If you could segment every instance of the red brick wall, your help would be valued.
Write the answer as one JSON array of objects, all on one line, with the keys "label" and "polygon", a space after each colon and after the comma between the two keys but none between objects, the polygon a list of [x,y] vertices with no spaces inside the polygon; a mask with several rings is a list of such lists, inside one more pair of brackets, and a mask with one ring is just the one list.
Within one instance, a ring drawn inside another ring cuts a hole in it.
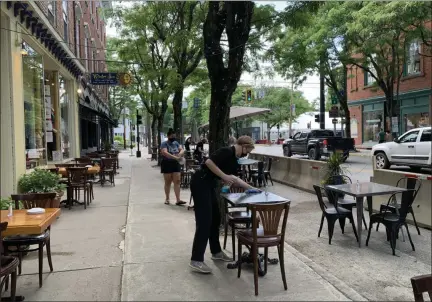
[{"label": "red brick wall", "polygon": [[[350,101],[366,99],[384,95],[381,89],[374,87],[364,87],[364,73],[362,69],[354,66],[348,70],[348,81],[347,85],[348,95],[348,100]],[[421,68],[421,75],[403,77],[400,84],[400,92],[404,92],[429,88],[431,88],[432,78],[432,58],[430,57],[422,56],[420,64]],[[429,51],[424,44],[421,46],[423,54]],[[428,22],[427,26],[432,28],[432,22]]]},{"label": "red brick wall", "polygon": [[[89,0],[83,1],[67,1],[68,7],[68,46],[73,53],[80,58],[85,59],[84,42],[85,37],[84,26],[83,27],[84,22],[88,23],[90,36],[88,38],[88,48],[89,70],[86,72],[103,72],[106,66],[105,57],[106,39],[105,24],[99,15],[97,7],[101,6],[100,1]],[[56,1],[56,19],[52,25],[64,40],[63,15],[62,1]],[[80,33],[78,42],[80,49],[80,54],[76,53],[75,29],[77,24],[75,16],[75,10],[74,5],[79,2],[83,13],[80,22]],[[48,4],[52,1],[35,1],[44,14],[48,17]],[[102,99],[107,100],[108,92],[105,86],[95,87]],[[92,51],[97,51],[98,49],[100,53],[96,53],[96,61],[97,63],[93,71]],[[94,38],[95,45],[93,46],[91,42],[91,38]],[[85,60],[82,61],[83,65],[86,66]],[[91,15],[93,16],[94,24],[92,21]],[[92,15],[90,5],[92,8],[93,13]]]},{"label": "red brick wall", "polygon": [[[358,120],[357,121],[357,138],[354,138],[355,142],[355,145],[361,145],[362,143],[362,123],[363,125],[362,116],[362,106],[360,105],[358,106],[350,106],[349,108],[350,112],[350,116],[351,120],[354,119]],[[353,129],[351,129],[352,134],[353,133]]]}]

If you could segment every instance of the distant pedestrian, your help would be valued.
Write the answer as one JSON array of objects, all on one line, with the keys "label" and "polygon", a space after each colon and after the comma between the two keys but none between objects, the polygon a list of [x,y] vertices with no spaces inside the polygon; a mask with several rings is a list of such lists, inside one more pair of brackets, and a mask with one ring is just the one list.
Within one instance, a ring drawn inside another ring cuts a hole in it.
[{"label": "distant pedestrian", "polygon": [[379,144],[387,142],[386,141],[386,133],[382,127],[381,130],[378,134],[379,142]]},{"label": "distant pedestrian", "polygon": [[204,138],[199,142],[197,144],[194,153],[194,159],[198,161],[201,164],[203,160],[204,148],[204,144],[206,143],[206,139]]},{"label": "distant pedestrian", "polygon": [[166,194],[165,204],[169,205],[170,203],[169,199],[171,186],[172,181],[174,184],[174,191],[176,198],[176,205],[182,205],[186,203],[186,202],[180,200],[180,191],[181,173],[181,169],[179,161],[183,159],[184,151],[180,145],[176,140],[175,133],[172,128],[167,132],[168,140],[163,142],[161,145],[161,152],[162,156],[161,167],[161,173],[163,173],[165,185],[164,184],[165,196]]}]

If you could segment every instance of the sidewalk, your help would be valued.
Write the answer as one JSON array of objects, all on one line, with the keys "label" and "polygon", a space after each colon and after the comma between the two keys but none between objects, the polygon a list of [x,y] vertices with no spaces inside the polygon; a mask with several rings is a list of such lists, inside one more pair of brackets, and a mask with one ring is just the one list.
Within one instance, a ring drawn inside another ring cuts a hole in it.
[{"label": "sidewalk", "polygon": [[[315,196],[286,186],[276,184],[268,190],[292,200],[286,235],[285,261],[288,290],[283,289],[279,265],[269,265],[268,274],[259,280],[260,296],[254,297],[252,266],[245,263],[241,278],[237,279],[237,270],[227,270],[226,264],[213,262],[208,251],[205,260],[213,269],[213,274],[205,276],[190,272],[188,265],[195,226],[194,213],[185,207],[164,205],[163,180],[158,168],[149,159],[132,157],[122,152],[120,161],[122,168],[116,179],[116,186],[95,187],[95,200],[86,210],[76,205],[72,210],[62,209],[62,215],[52,228],[51,242],[53,258],[54,272],[49,273],[47,261],[44,257],[44,285],[39,290],[37,272],[37,253],[32,253],[25,258],[23,265],[23,275],[18,278],[17,294],[25,296],[27,301],[74,301],[201,300],[260,300],[334,301],[339,300],[397,300],[402,301],[413,300],[410,277],[431,272],[431,232],[423,229],[421,237],[410,227],[416,251],[412,251],[408,241],[397,240],[397,257],[392,256],[390,246],[385,240],[384,228],[372,233],[369,247],[358,248],[351,228],[348,223],[344,235],[336,225],[332,245],[328,245],[328,232],[325,224],[320,239],[317,235],[321,214]],[[189,201],[189,190],[182,190],[182,200]],[[231,243],[227,242],[227,254],[231,253]],[[270,257],[277,257],[273,250]]]},{"label": "sidewalk", "polygon": [[[326,300],[331,301],[348,299],[309,267],[287,251],[285,256],[288,287],[288,292],[283,289],[279,266],[270,265],[268,275],[259,279],[259,285],[260,295],[256,298],[254,293],[252,268],[245,264],[241,279],[237,279],[237,270],[227,270],[226,263],[216,263],[211,260],[209,250],[206,255],[206,261],[213,269],[213,274],[205,276],[191,272],[188,266],[195,227],[194,215],[193,211],[187,211],[186,207],[168,206],[163,204],[164,198],[162,178],[157,168],[152,168],[153,163],[144,159],[134,163],[132,170],[132,177],[126,230],[124,267],[123,272],[121,300],[133,301],[142,300],[180,300],[184,301],[191,300],[243,300]],[[182,191],[183,200],[189,200],[189,191]],[[274,250],[271,257],[277,257]],[[227,246],[231,246],[230,241]]]}]

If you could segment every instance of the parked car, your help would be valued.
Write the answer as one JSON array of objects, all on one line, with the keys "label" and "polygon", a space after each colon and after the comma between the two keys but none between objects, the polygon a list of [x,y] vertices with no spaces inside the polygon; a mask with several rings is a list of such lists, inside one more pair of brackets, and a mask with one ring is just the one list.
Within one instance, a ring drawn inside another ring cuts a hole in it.
[{"label": "parked car", "polygon": [[323,156],[329,156],[335,152],[343,154],[343,158],[344,162],[349,156],[349,151],[354,149],[354,139],[348,138],[336,137],[333,131],[323,129],[325,130],[313,130],[297,132],[291,139],[284,141],[283,148],[283,152],[285,156],[290,157],[294,154],[308,155],[309,159],[318,160]]},{"label": "parked car", "polygon": [[431,127],[426,127],[422,128],[417,128],[408,131],[392,142],[378,144],[373,147],[371,152],[375,159],[377,169],[387,169],[392,165],[399,165],[408,166],[414,170],[419,170],[424,167],[431,168]]}]

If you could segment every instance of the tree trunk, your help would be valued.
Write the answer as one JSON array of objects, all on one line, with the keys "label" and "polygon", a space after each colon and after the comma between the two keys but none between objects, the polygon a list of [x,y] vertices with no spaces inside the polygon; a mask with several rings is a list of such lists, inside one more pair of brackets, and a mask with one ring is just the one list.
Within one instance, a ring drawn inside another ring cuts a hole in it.
[{"label": "tree trunk", "polygon": [[183,144],[183,140],[184,140],[183,136],[182,121],[182,109],[183,93],[184,89],[182,84],[182,86],[176,89],[174,94],[173,103],[172,101],[173,106],[174,126],[174,130],[176,134],[177,139],[180,144]]},{"label": "tree trunk", "polygon": [[345,113],[345,136],[343,137],[351,138],[351,131],[350,112],[348,107],[347,94],[347,70],[344,64],[343,69],[343,92],[344,90],[343,99],[344,101],[342,105],[343,109]]},{"label": "tree trunk", "polygon": [[147,110],[146,115],[146,137],[148,152],[148,154],[151,154],[152,140],[152,133],[153,133],[152,129],[151,120],[151,116],[149,112]]},{"label": "tree trunk", "polygon": [[229,134],[229,116],[231,103],[231,99],[232,93],[229,93],[218,87],[212,87],[210,108],[209,115],[209,153],[211,154],[218,149],[222,147],[227,145]]},{"label": "tree trunk", "polygon": [[157,147],[157,118],[154,114],[152,117],[151,128],[151,146],[153,147]]}]

